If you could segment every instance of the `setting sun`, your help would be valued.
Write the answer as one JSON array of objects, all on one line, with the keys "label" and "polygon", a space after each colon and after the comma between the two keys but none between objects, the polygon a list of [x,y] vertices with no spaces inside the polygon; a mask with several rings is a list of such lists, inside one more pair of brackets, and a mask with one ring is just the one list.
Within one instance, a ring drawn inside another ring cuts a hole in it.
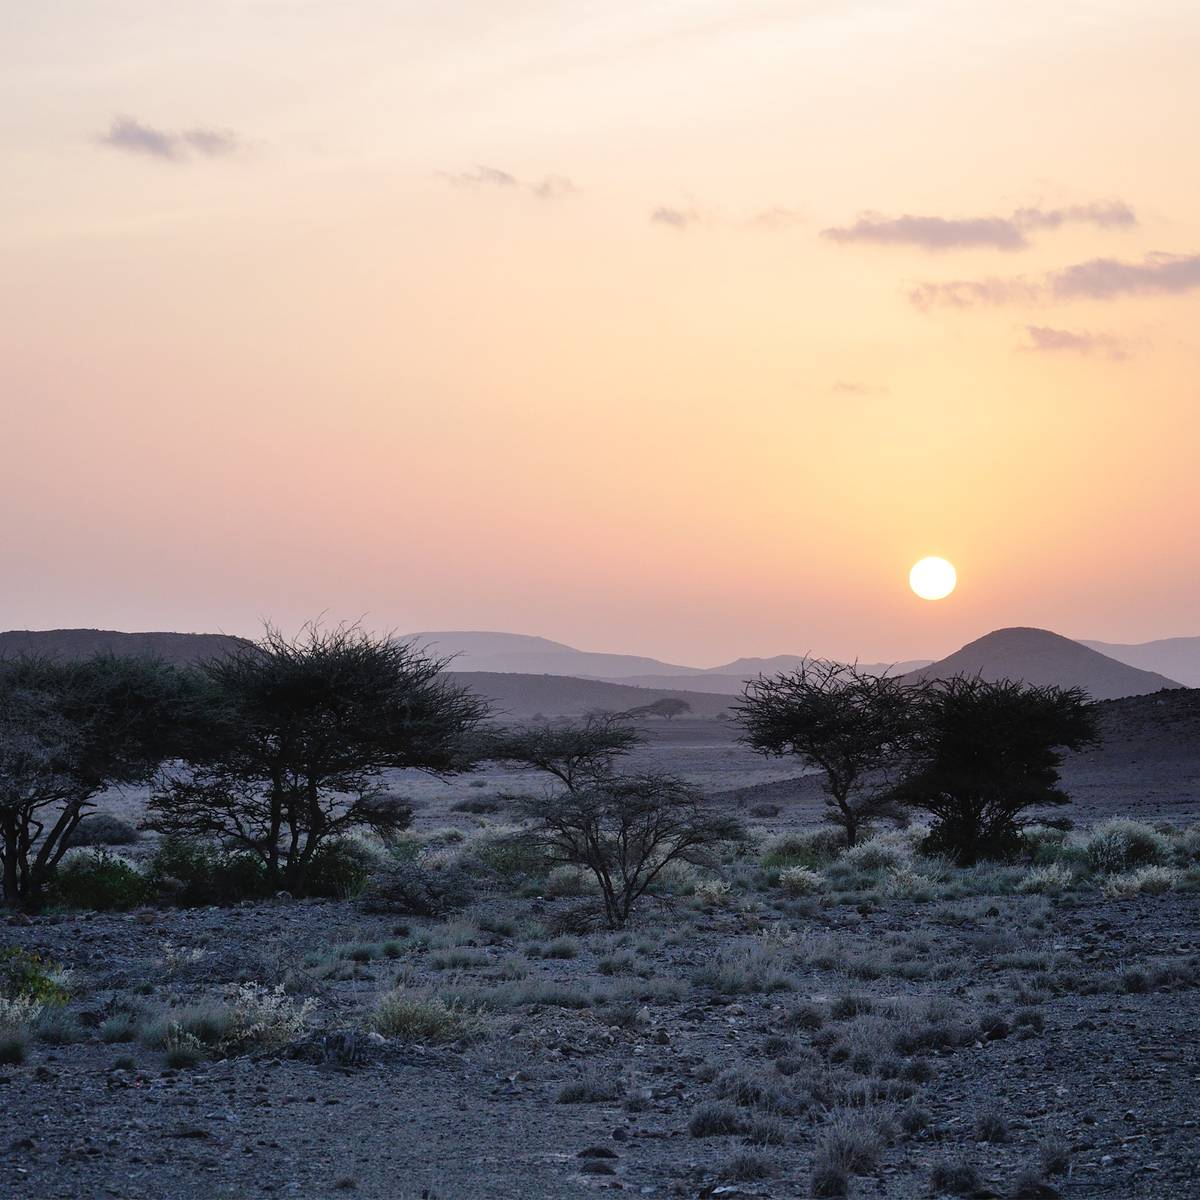
[{"label": "setting sun", "polygon": [[920,559],[910,570],[909,581],[912,591],[919,597],[926,600],[941,600],[954,591],[958,576],[953,565],[944,558],[933,556]]}]

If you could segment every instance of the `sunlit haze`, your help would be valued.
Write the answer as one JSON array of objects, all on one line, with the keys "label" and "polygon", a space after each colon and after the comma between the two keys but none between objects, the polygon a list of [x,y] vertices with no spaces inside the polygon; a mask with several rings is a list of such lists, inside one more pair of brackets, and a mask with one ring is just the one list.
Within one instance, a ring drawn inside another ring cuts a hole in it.
[{"label": "sunlit haze", "polygon": [[[290,629],[322,612],[385,629],[502,629],[693,664],[802,651],[872,660],[938,656],[995,627],[1023,624],[1122,643],[1200,632],[1200,387],[1199,7],[1183,0],[793,2],[496,0],[442,4],[368,0],[0,0],[0,348],[3,629],[85,626],[254,633],[265,616]],[[909,590],[908,569],[933,546],[959,569],[958,590],[934,605]]]}]

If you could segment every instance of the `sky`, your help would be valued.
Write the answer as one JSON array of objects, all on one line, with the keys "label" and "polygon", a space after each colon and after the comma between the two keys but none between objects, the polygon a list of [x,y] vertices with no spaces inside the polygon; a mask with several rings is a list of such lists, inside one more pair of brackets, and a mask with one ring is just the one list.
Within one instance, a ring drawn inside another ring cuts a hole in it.
[{"label": "sky", "polygon": [[[1194,135],[1200,104],[1200,8],[1191,0],[605,0],[470,0],[441,4],[372,0],[0,0],[0,628],[96,627],[254,633],[266,617],[289,629],[320,614],[383,629],[496,629],[695,664],[803,651],[874,661],[939,656],[993,628],[1021,624],[1115,642],[1200,633],[1200,161]],[[958,591],[932,604],[907,590],[909,565],[929,553],[956,563]]]}]

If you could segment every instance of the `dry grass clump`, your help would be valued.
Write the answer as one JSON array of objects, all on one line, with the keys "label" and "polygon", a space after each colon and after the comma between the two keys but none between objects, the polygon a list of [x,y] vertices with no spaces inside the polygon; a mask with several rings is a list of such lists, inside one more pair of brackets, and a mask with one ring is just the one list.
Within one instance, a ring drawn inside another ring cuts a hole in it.
[{"label": "dry grass clump", "polygon": [[620,1100],[624,1093],[624,1085],[620,1078],[614,1075],[595,1072],[589,1072],[578,1079],[563,1084],[556,1096],[556,1102],[562,1104],[608,1103]]},{"label": "dry grass clump", "polygon": [[380,998],[368,1020],[370,1028],[383,1036],[410,1043],[443,1044],[476,1037],[483,1032],[484,1026],[479,1014],[431,995],[398,988]]},{"label": "dry grass clump", "polygon": [[742,1132],[744,1126],[743,1119],[737,1108],[725,1101],[709,1101],[701,1104],[694,1112],[689,1122],[688,1131],[692,1138],[703,1138],[734,1135]]},{"label": "dry grass clump", "polygon": [[780,956],[773,948],[760,942],[721,951],[709,962],[693,973],[691,982],[698,987],[708,987],[721,995],[734,995],[792,990],[794,982],[780,963]]},{"label": "dry grass clump", "polygon": [[1158,895],[1174,890],[1179,884],[1182,878],[1182,872],[1175,868],[1155,865],[1143,867],[1133,871],[1111,875],[1105,879],[1102,888],[1104,895],[1111,898],[1127,897],[1141,894]]},{"label": "dry grass clump", "polygon": [[973,1165],[962,1159],[941,1159],[934,1163],[930,1173],[930,1182],[933,1192],[959,1196],[970,1196],[982,1187],[982,1181],[978,1171]]},{"label": "dry grass clump", "polygon": [[798,897],[816,894],[824,890],[827,884],[823,876],[811,868],[797,865],[782,869],[779,874],[779,886],[789,895]]},{"label": "dry grass clump", "polygon": [[1057,895],[1071,887],[1074,881],[1074,873],[1065,865],[1059,862],[1053,862],[1046,865],[1033,867],[1017,885],[1017,890],[1024,894],[1034,894]]}]

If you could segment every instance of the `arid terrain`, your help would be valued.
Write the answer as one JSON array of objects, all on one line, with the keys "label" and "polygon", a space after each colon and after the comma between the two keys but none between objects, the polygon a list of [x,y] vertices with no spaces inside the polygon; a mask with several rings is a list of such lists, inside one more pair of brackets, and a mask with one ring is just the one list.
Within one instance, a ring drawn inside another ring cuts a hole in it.
[{"label": "arid terrain", "polygon": [[[1067,850],[1050,838],[1037,864],[961,869],[924,861],[901,832],[840,855],[818,833],[819,795],[790,763],[749,754],[725,721],[654,721],[630,765],[682,772],[742,814],[754,841],[731,861],[673,873],[619,933],[599,928],[586,879],[501,850],[513,796],[542,785],[519,771],[477,773],[448,782],[399,778],[395,788],[421,803],[407,843],[416,858],[467,877],[467,891],[443,915],[416,916],[367,891],[355,898],[10,917],[2,939],[65,969],[69,1001],[39,1023],[25,1060],[0,1068],[7,1128],[0,1175],[4,1195],[80,1197],[569,1197],[616,1190],[649,1197],[845,1195],[884,1197],[974,1196],[1177,1197],[1200,1195],[1200,1127],[1197,1106],[1200,939],[1196,822],[1200,809],[1195,694],[1175,693],[1165,713],[1154,696],[1110,707],[1108,748],[1073,760],[1064,776],[1079,798]],[[1087,827],[1117,815],[1171,826],[1158,849],[1172,861],[1168,890],[1140,891],[1130,871],[1089,869]],[[131,794],[106,809],[135,818],[142,799]],[[116,850],[135,859],[151,852],[152,837]]]}]

